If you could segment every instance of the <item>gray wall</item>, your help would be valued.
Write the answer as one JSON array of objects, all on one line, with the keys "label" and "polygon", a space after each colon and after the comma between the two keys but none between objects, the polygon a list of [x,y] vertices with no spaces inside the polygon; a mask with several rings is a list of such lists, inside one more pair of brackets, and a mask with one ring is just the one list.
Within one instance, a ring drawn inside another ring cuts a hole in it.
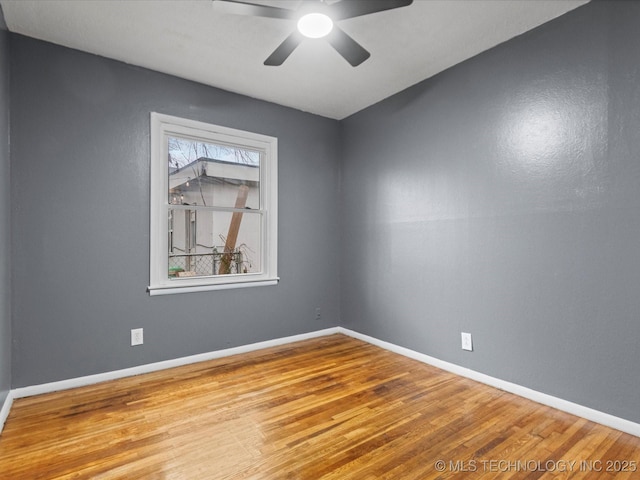
[{"label": "gray wall", "polygon": [[10,181],[9,158],[9,37],[1,8],[0,9],[0,408],[1,408],[11,387],[11,315],[10,236]]},{"label": "gray wall", "polygon": [[[339,260],[336,254],[339,229],[339,195],[340,139],[338,122],[15,35],[11,37],[12,162],[13,208],[14,319],[13,388],[107,371],[322,329],[339,324]],[[279,137],[279,286],[152,297],[145,292],[149,278],[149,114],[151,110]],[[145,345],[130,347],[130,328],[144,327]],[[322,319],[315,320],[315,307],[321,307]]]},{"label": "gray wall", "polygon": [[[640,51],[640,3],[597,1],[462,64],[339,123],[105,59],[13,35],[11,39],[13,326],[13,388],[106,371],[340,325],[503,379],[639,422],[640,387],[634,376],[640,362],[640,256],[636,250],[640,236],[640,75],[636,52]],[[149,161],[148,114],[151,110],[278,136],[280,149],[280,286],[149,298],[145,291],[148,281]],[[6,390],[10,372],[5,301],[0,363],[0,392]],[[0,261],[7,261],[7,212],[2,210]],[[145,346],[129,347],[129,329],[145,327]],[[460,331],[473,333],[475,352],[460,350]],[[0,130],[3,173],[7,173],[6,119]],[[0,90],[0,103],[6,102],[6,80]],[[322,307],[323,319],[315,321],[314,308]],[[6,276],[0,292],[7,298]]]},{"label": "gray wall", "polygon": [[[344,121],[343,180],[343,234],[345,249],[341,314],[344,326],[465,367],[634,421],[640,421],[640,386],[636,373],[640,364],[640,66],[640,2],[591,3],[409,89]],[[471,353],[461,351],[460,331],[471,332],[475,349]]]}]

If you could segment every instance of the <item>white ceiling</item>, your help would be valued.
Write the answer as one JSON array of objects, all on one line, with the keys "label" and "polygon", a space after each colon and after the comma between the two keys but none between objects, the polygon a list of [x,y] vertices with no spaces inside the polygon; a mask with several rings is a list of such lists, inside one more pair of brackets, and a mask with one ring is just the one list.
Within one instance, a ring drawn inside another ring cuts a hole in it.
[{"label": "white ceiling", "polygon": [[[264,66],[263,61],[295,27],[286,20],[242,16],[221,13],[210,0],[0,0],[7,25],[10,31],[192,80],[205,84],[335,119],[341,119],[494,46],[578,7],[589,0],[415,0],[412,6],[341,21],[340,27],[372,53],[371,58],[356,68],[352,67],[323,40],[307,40],[279,67]],[[264,0],[260,3],[295,9],[297,0]]]}]

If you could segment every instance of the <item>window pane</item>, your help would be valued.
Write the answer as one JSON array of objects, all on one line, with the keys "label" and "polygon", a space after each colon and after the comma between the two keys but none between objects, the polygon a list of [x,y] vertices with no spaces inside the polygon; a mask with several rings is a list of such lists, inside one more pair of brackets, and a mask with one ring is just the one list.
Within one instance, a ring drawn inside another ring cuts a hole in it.
[{"label": "window pane", "polygon": [[192,209],[169,209],[169,278],[175,278],[233,274],[256,273],[261,271],[260,244],[262,214],[255,212],[226,212]]},{"label": "window pane", "polygon": [[169,204],[177,205],[210,206],[260,209],[259,181],[260,177],[260,152],[252,150],[169,136],[168,141]]}]

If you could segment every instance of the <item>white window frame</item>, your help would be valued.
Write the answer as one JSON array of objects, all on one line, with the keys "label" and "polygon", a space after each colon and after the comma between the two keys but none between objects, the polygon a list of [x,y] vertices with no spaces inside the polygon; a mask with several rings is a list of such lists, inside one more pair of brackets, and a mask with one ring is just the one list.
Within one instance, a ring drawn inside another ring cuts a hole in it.
[{"label": "white window frame", "polygon": [[[150,295],[160,295],[256,286],[273,285],[278,284],[277,267],[277,138],[163,114],[152,112],[150,116],[151,161],[150,166],[150,284],[147,289]],[[231,274],[201,277],[168,278],[168,214],[169,210],[168,179],[168,136],[176,136],[198,140],[209,143],[227,145],[261,151],[260,173],[261,237],[261,271],[256,273]]]}]

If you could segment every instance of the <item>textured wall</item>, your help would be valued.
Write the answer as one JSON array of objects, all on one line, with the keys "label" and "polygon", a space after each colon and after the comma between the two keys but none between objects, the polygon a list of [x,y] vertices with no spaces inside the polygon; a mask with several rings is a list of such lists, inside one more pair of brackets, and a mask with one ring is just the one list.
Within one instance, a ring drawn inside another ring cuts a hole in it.
[{"label": "textured wall", "polygon": [[0,9],[0,409],[11,386],[11,310],[10,303],[11,299],[10,250],[10,198],[9,141],[9,38],[1,8]]},{"label": "textured wall", "polygon": [[[15,35],[11,37],[12,120],[13,250],[14,274],[14,344],[13,387],[19,387],[107,371],[327,328],[339,324],[339,261],[337,257],[340,147],[338,122]],[[274,136],[279,138],[279,274],[282,280],[278,286],[152,297],[145,292],[149,279],[149,119],[150,110]],[[144,346],[130,348],[130,328],[144,327]],[[322,320],[315,320],[315,307],[322,308]]]},{"label": "textured wall", "polygon": [[[14,320],[13,387],[17,387],[96,373],[324,328],[341,322],[345,326],[469,368],[635,421],[639,421],[640,388],[633,375],[640,363],[640,257],[636,250],[640,236],[640,75],[636,52],[640,51],[640,4],[636,2],[594,2],[481,55],[345,120],[342,124],[204,86],[18,36],[11,36],[13,300]],[[148,281],[148,111],[157,111],[277,136],[280,148],[280,286],[149,298],[145,291]],[[0,396],[10,377],[7,313],[0,323]],[[7,55],[0,56],[0,112],[7,112]],[[7,262],[8,211],[0,209],[0,261]],[[6,115],[0,121],[0,156],[3,175],[8,171]],[[129,329],[145,327],[145,346],[129,347]],[[460,351],[460,330],[473,333],[475,352]],[[7,276],[1,289],[7,311]],[[322,307],[323,320],[314,320],[315,307]],[[0,49],[6,49],[6,36],[0,34]]]},{"label": "textured wall", "polygon": [[[640,2],[594,2],[449,70],[344,121],[343,218],[344,246],[342,311],[344,326],[487,374],[637,422],[640,418],[640,386],[634,375],[640,365],[640,120]],[[460,331],[472,332],[475,350],[471,354],[460,349]]]}]

